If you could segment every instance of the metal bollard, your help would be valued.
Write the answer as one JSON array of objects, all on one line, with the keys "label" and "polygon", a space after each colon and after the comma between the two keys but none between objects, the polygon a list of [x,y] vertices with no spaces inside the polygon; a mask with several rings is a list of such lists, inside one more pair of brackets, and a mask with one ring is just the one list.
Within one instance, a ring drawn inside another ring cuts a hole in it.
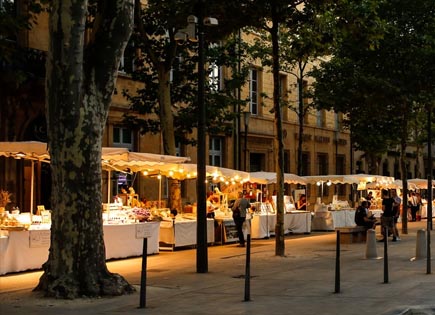
[{"label": "metal bollard", "polygon": [[389,282],[388,267],[388,228],[386,225],[385,229],[384,244],[384,283],[388,283]]},{"label": "metal bollard", "polygon": [[337,230],[336,243],[336,259],[335,278],[335,293],[340,293],[340,232],[341,231]]},{"label": "metal bollard", "polygon": [[143,240],[143,244],[142,263],[141,277],[140,296],[140,303],[139,308],[145,308],[146,306],[146,282],[147,274],[146,276],[147,264],[147,239],[146,236]]}]

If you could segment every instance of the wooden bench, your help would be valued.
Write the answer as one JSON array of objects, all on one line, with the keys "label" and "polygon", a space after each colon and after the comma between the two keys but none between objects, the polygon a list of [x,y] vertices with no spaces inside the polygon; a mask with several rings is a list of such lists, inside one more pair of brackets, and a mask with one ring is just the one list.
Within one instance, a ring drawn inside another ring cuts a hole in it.
[{"label": "wooden bench", "polygon": [[340,244],[361,243],[366,242],[366,239],[367,231],[366,227],[360,226],[349,226],[345,227],[339,227],[334,229],[340,231]]}]

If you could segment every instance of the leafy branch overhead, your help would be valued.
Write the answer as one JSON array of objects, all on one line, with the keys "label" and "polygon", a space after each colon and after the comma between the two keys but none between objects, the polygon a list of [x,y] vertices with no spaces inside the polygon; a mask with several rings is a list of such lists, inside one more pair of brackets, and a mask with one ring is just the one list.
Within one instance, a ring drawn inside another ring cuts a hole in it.
[{"label": "leafy branch overhead", "polygon": [[[143,133],[156,133],[163,132],[164,142],[168,143],[166,153],[170,153],[171,143],[180,142],[186,144],[196,144],[191,131],[197,126],[197,45],[196,41],[177,42],[174,37],[177,30],[185,28],[187,19],[191,9],[179,1],[149,1],[148,5],[142,8],[140,15],[136,15],[136,29],[130,42],[134,56],[134,69],[130,73],[133,79],[142,83],[143,87],[134,91],[124,89],[123,94],[131,104],[130,111],[126,113],[124,122]],[[209,134],[216,134],[230,131],[233,118],[233,107],[240,103],[244,104],[244,100],[238,100],[235,96],[236,89],[244,84],[247,72],[243,68],[237,72],[238,63],[244,56],[243,45],[238,42],[236,37],[230,36],[227,40],[211,42],[211,33],[216,39],[216,29],[206,30],[207,52],[206,91],[207,125]],[[222,69],[226,69],[234,75],[222,83]]]}]

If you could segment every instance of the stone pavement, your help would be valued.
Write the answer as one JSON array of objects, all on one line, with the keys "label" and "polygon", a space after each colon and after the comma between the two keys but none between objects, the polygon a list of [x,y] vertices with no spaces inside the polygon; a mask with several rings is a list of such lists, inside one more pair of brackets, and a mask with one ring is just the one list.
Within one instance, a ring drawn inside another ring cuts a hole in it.
[{"label": "stone pavement", "polygon": [[[428,274],[428,262],[426,258],[410,261],[416,255],[417,231],[426,228],[426,221],[408,223],[408,234],[401,236],[401,241],[388,243],[388,264],[385,263],[383,243],[376,243],[376,250],[381,259],[365,259],[366,244],[341,244],[340,249],[340,281],[336,283],[336,232],[313,232],[308,235],[287,235],[285,243],[286,257],[275,257],[275,239],[252,240],[251,253],[250,281],[245,282],[246,249],[238,247],[234,244],[210,246],[208,250],[208,273],[196,273],[196,249],[191,249],[162,252],[147,258],[146,308],[139,308],[140,292],[141,257],[108,262],[109,271],[122,274],[138,291],[130,295],[110,298],[65,300],[46,299],[31,291],[41,275],[41,271],[13,274],[0,277],[0,315],[29,314],[36,315],[67,314],[151,314],[187,314],[191,315],[202,314],[301,314],[371,314],[435,314],[435,278],[429,261],[430,274]],[[339,283],[340,293],[334,293]],[[384,271],[388,267],[388,278]]]}]

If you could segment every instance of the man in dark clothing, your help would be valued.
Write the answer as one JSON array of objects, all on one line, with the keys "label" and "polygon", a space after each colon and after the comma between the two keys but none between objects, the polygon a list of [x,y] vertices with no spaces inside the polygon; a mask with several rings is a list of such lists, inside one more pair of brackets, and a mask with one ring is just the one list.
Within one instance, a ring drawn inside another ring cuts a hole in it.
[{"label": "man in dark clothing", "polygon": [[383,190],[382,191],[382,209],[383,213],[381,218],[382,234],[384,238],[379,241],[384,241],[385,237],[388,237],[385,232],[388,227],[388,231],[390,231],[393,233],[393,237],[392,241],[396,243],[398,236],[395,229],[394,228],[394,212],[393,207],[395,203],[394,199],[389,196],[389,191],[385,189]]},{"label": "man in dark clothing", "polygon": [[366,201],[362,201],[361,205],[356,209],[355,216],[355,222],[357,226],[363,226],[367,228],[368,229],[374,229],[376,224],[376,220],[373,216],[369,216],[368,207],[368,202]]},{"label": "man in dark clothing", "polygon": [[239,241],[239,247],[245,247],[245,241],[243,231],[243,224],[246,218],[246,215],[249,208],[250,208],[250,204],[248,200],[244,198],[243,194],[244,193],[240,192],[239,197],[235,202],[232,208],[233,214],[233,219],[235,223],[238,235]]}]

